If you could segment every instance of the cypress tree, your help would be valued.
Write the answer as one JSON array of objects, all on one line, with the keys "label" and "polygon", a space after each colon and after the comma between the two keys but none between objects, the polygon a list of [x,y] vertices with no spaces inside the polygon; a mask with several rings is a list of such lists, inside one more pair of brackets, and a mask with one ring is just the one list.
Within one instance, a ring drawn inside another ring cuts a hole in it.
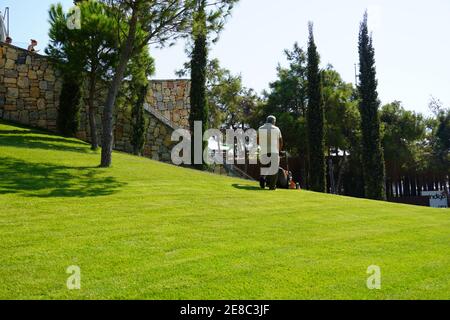
[{"label": "cypress tree", "polygon": [[373,45],[372,37],[368,31],[368,17],[366,12],[360,26],[359,40],[360,78],[359,88],[360,101],[359,106],[361,117],[362,141],[362,163],[366,197],[370,199],[381,200],[386,200],[385,175],[385,167],[383,150],[381,144],[380,122],[378,110],[380,106],[380,102],[378,98],[375,62],[375,51]]},{"label": "cypress tree", "polygon": [[[204,133],[208,127],[208,108],[206,96],[206,75],[208,50],[207,45],[207,29],[206,14],[205,10],[206,6],[206,0],[198,0],[197,7],[197,11],[194,17],[193,33],[194,45],[191,61],[191,87],[190,98],[191,110],[189,119],[190,123],[191,132],[194,133],[194,121],[202,121],[202,128]],[[192,139],[192,163],[194,167],[200,170],[204,169],[203,164],[199,165],[194,165],[194,139]],[[204,148],[208,145],[204,141],[203,148]]]},{"label": "cypress tree", "polygon": [[320,58],[315,44],[313,32],[313,25],[310,21],[309,26],[308,61],[307,68],[308,94],[307,123],[308,140],[309,168],[309,179],[310,189],[317,192],[326,192],[326,172],[325,151],[324,128],[324,110],[322,92],[322,88],[321,73],[319,69]]}]

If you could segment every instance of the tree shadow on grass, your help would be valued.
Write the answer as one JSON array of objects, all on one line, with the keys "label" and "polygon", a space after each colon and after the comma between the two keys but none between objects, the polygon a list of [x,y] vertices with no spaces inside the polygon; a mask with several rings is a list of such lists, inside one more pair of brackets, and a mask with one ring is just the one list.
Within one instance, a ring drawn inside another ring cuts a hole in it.
[{"label": "tree shadow on grass", "polygon": [[30,197],[50,198],[51,197],[94,197],[111,195],[117,192],[126,184],[118,181],[113,177],[106,175],[108,173],[98,168],[90,167],[74,167],[62,166],[46,163],[33,163],[11,158],[0,157],[0,194],[19,194]]},{"label": "tree shadow on grass", "polygon": [[0,130],[0,146],[9,146],[22,148],[52,150],[87,153],[91,152],[88,144],[75,140],[70,140],[56,136],[46,135],[40,135],[40,133],[31,131],[9,130]]}]

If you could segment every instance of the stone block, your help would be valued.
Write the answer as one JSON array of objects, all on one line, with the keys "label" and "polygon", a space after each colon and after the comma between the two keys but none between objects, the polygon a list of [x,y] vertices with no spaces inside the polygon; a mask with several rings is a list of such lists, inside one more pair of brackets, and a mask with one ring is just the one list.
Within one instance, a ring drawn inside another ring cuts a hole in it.
[{"label": "stone block", "polygon": [[36,71],[33,70],[29,70],[28,74],[28,78],[31,80],[37,80],[38,78]]},{"label": "stone block", "polygon": [[23,99],[31,97],[30,96],[30,91],[29,87],[25,87],[27,88],[22,88],[19,93],[20,98],[24,98]]},{"label": "stone block", "polygon": [[177,100],[176,105],[177,109],[183,109],[185,107],[184,102],[183,100]]},{"label": "stone block", "polygon": [[176,123],[178,123],[180,120],[180,114],[177,112],[176,111],[173,115],[172,121]]},{"label": "stone block", "polygon": [[39,119],[37,123],[38,127],[45,128],[47,128],[47,121],[44,119]]},{"label": "stone block", "polygon": [[158,127],[156,127],[153,132],[153,137],[156,138],[159,136],[160,132],[160,128]]},{"label": "stone block", "polygon": [[28,88],[30,84],[28,78],[20,77],[19,76],[17,83],[18,87],[21,88]]},{"label": "stone block", "polygon": [[7,78],[5,77],[3,81],[4,81],[5,84],[17,84],[17,79],[15,78]]},{"label": "stone block", "polygon": [[25,64],[21,64],[23,65],[18,65],[17,67],[17,71],[20,73],[27,73],[28,71],[28,66]]},{"label": "stone block", "polygon": [[24,110],[19,112],[19,121],[22,123],[28,124],[29,122],[29,116],[28,111]]},{"label": "stone block", "polygon": [[5,77],[12,78],[17,78],[18,76],[18,72],[15,70],[5,70],[4,75]]},{"label": "stone block", "polygon": [[6,68],[4,69],[14,69],[15,67],[15,60],[7,59],[4,67]]},{"label": "stone block", "polygon": [[173,142],[171,140],[171,136],[169,135],[168,134],[165,138],[163,143],[164,145],[165,146],[169,148],[173,145]]},{"label": "stone block", "polygon": [[8,88],[7,91],[7,97],[9,98],[13,98],[17,99],[19,96],[19,92],[18,88]]},{"label": "stone block", "polygon": [[39,110],[37,111],[38,115],[38,119],[46,119],[46,110]]},{"label": "stone block", "polygon": [[160,159],[158,152],[152,152],[152,159],[155,161],[159,161]]},{"label": "stone block", "polygon": [[53,91],[49,89],[45,94],[45,99],[49,101],[52,101],[54,98],[54,93]]},{"label": "stone block", "polygon": [[24,110],[25,108],[25,104],[23,99],[17,99],[16,104],[17,106],[17,110]]},{"label": "stone block", "polygon": [[46,108],[46,103],[45,99],[40,98],[40,99],[37,100],[37,106],[38,110],[42,110]]},{"label": "stone block", "polygon": [[13,111],[17,110],[17,106],[16,105],[12,105],[6,104],[8,105],[4,105],[3,109],[6,111]]},{"label": "stone block", "polygon": [[164,94],[165,98],[169,98],[171,94],[170,90],[166,88],[165,90],[164,88]]},{"label": "stone block", "polygon": [[177,88],[177,92],[176,94],[177,98],[183,98],[184,96],[184,88],[180,87]]},{"label": "stone block", "polygon": [[17,50],[12,48],[8,48],[6,55],[6,57],[7,59],[16,60],[18,59],[18,54]]},{"label": "stone block", "polygon": [[7,97],[6,100],[5,104],[10,105],[15,105],[17,108],[17,103],[18,99],[9,97]]},{"label": "stone block", "polygon": [[39,88],[42,90],[47,90],[48,86],[48,85],[47,81],[40,81],[39,84]]},{"label": "stone block", "polygon": [[31,87],[30,92],[30,96],[33,98],[39,98],[40,94],[40,89],[37,87]]},{"label": "stone block", "polygon": [[10,113],[10,120],[15,121],[17,121],[18,123],[19,119],[19,113],[16,111],[14,111]]},{"label": "stone block", "polygon": [[34,111],[32,111],[29,113],[29,117],[30,121],[37,121],[39,117],[37,116],[39,115],[38,112]]}]

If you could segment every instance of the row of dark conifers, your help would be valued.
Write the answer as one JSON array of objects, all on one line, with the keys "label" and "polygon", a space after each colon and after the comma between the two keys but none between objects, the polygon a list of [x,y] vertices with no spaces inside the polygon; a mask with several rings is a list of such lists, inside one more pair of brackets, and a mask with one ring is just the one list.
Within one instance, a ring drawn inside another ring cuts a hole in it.
[{"label": "row of dark conifers", "polygon": [[[409,204],[426,206],[430,206],[429,196],[423,196],[421,192],[428,191],[446,191],[450,190],[450,173],[443,170],[439,170],[420,172],[412,172],[404,171],[394,168],[395,164],[386,163],[386,191],[388,201]],[[332,161],[333,165],[333,169],[331,173],[328,166],[327,182],[330,187],[331,176],[334,176],[334,185],[338,194],[357,197],[364,197],[362,183],[358,183],[357,174],[348,170],[348,166],[341,171],[342,159],[333,157]],[[293,157],[289,159],[289,170],[292,171],[294,180],[300,183],[302,189],[307,189],[308,185],[306,170],[307,163],[303,157]],[[260,169],[259,165],[239,165],[238,167],[256,180],[259,180]],[[285,160],[281,160],[281,165],[286,168]],[[450,206],[450,196],[449,198],[449,208]]]}]

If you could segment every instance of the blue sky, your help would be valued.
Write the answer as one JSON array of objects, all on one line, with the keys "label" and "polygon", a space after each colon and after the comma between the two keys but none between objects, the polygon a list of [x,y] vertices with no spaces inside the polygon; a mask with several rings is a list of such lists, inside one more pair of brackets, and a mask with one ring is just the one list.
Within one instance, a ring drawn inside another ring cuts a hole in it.
[{"label": "blue sky", "polygon": [[[331,63],[347,82],[354,82],[354,65],[358,60],[357,41],[359,23],[366,8],[369,12],[369,24],[373,32],[376,54],[380,99],[385,103],[395,100],[401,100],[407,109],[428,113],[428,102],[431,95],[443,101],[445,105],[450,106],[450,45],[449,37],[450,23],[450,1],[446,0],[313,0],[241,0],[228,22],[219,42],[212,48],[211,56],[220,60],[222,65],[235,73],[240,73],[246,86],[254,88],[259,92],[268,87],[268,83],[276,79],[276,67],[278,63],[284,64],[283,49],[290,48],[296,40],[302,46],[306,46],[307,36],[307,21],[312,20],[315,25],[316,42],[322,58],[322,64]],[[0,0],[0,10],[9,5],[11,9],[11,34],[16,44],[24,47],[31,37],[40,41],[39,49],[43,49],[48,40],[47,9],[54,0]],[[156,60],[156,78],[173,78],[175,69],[179,68],[186,59],[183,43],[171,48],[151,51]],[[71,0],[60,1],[67,9],[73,4]]]}]

